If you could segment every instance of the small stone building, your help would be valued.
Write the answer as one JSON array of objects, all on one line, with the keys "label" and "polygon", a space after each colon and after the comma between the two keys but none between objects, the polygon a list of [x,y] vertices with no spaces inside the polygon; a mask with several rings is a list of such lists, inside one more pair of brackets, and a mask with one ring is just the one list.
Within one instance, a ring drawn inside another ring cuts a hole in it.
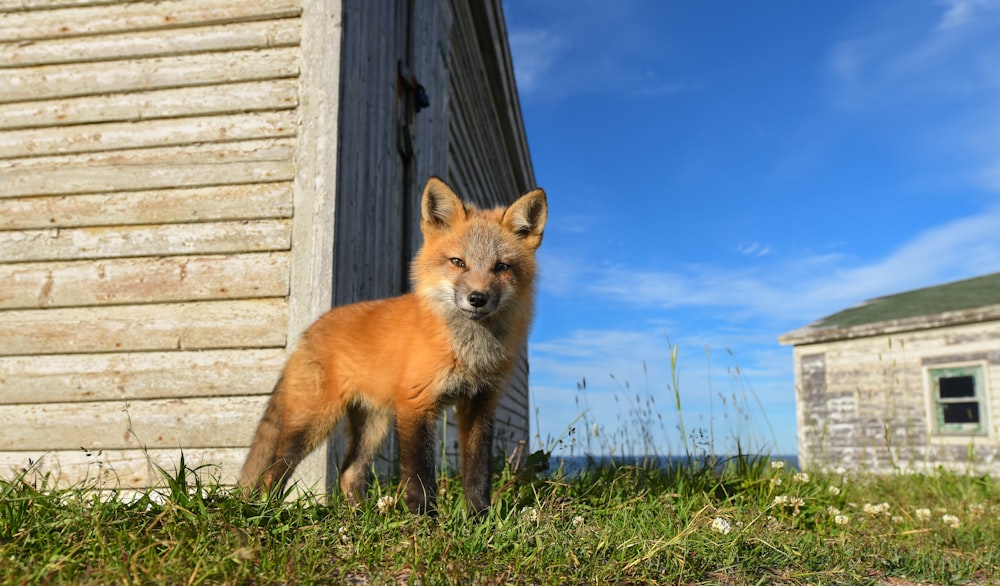
[{"label": "small stone building", "polygon": [[799,459],[803,467],[862,469],[878,472],[935,470],[939,467],[1000,474],[1000,272],[984,276],[874,299],[829,316],[780,337],[780,343],[793,345],[797,396]]},{"label": "small stone building", "polygon": [[[96,478],[105,487],[144,488],[160,481],[157,465],[173,471],[182,451],[187,464],[232,483],[289,349],[307,325],[331,306],[399,294],[408,289],[408,263],[419,244],[419,195],[429,175],[441,176],[461,195],[484,206],[506,204],[535,186],[499,0],[0,0],[0,475],[8,477],[28,468],[65,486]],[[523,359],[498,413],[498,451],[509,451],[528,438],[527,361]],[[336,481],[336,443],[310,457],[299,469],[303,485],[322,488]]]}]

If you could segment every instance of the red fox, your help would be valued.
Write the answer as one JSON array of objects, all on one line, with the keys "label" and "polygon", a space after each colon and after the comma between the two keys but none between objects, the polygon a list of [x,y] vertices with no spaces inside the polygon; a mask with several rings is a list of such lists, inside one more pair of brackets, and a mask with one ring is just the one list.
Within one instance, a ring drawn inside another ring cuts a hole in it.
[{"label": "red fox", "polygon": [[281,490],[300,461],[324,440],[344,414],[349,422],[350,444],[340,472],[340,488],[355,506],[367,491],[367,471],[395,417],[399,441],[400,467],[405,500],[411,512],[435,512],[434,438],[437,419],[445,405],[455,404],[458,418],[461,466],[467,509],[480,515],[490,507],[495,408],[519,351],[525,343],[533,313],[536,250],[542,241],[548,205],[543,189],[532,190],[505,209],[482,210],[463,202],[444,182],[432,176],[426,184],[421,201],[421,229],[425,242],[411,263],[412,292],[398,297],[332,308],[308,328],[288,360],[257,429],[239,484],[245,489]]}]

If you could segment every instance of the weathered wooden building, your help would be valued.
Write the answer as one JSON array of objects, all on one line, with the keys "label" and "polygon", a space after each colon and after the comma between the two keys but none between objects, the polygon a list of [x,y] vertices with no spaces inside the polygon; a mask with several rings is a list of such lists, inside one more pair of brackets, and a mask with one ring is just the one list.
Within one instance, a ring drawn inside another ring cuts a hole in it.
[{"label": "weathered wooden building", "polygon": [[[408,261],[419,244],[419,194],[429,174],[444,177],[459,194],[483,205],[507,204],[534,184],[499,0],[156,0],[0,0],[0,474],[8,476],[29,465],[66,485],[98,477],[109,486],[144,487],[159,481],[154,464],[173,469],[182,451],[188,464],[233,482],[287,351],[305,327],[332,305],[398,294],[407,288]],[[528,435],[527,365],[524,359],[499,413],[499,449],[510,450]],[[336,479],[333,450],[321,450],[300,467],[301,480],[313,487]]]},{"label": "weathered wooden building", "polygon": [[864,469],[882,472],[931,470],[940,467],[1000,474],[1000,273],[975,278],[875,299],[830,316],[780,337],[781,343],[794,346],[800,464],[806,467]]}]

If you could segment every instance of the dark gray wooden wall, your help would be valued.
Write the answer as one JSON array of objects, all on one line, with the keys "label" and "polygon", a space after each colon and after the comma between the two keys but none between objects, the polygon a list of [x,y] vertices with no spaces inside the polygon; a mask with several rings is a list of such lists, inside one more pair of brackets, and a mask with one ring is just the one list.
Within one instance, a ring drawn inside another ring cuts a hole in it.
[{"label": "dark gray wooden wall", "polygon": [[[534,185],[499,2],[433,1],[380,1],[346,0],[343,4],[340,121],[334,263],[334,305],[397,295],[409,290],[408,263],[419,246],[419,200],[424,183],[432,174],[446,179],[459,195],[484,207],[506,205]],[[498,448],[507,453],[528,437],[528,380],[525,354],[498,413]],[[415,114],[399,74],[416,79],[425,89],[431,105]],[[443,443],[454,456],[454,417],[449,413]],[[334,436],[329,465],[336,466],[342,450],[340,436]],[[395,450],[391,444],[384,451],[388,457]]]}]

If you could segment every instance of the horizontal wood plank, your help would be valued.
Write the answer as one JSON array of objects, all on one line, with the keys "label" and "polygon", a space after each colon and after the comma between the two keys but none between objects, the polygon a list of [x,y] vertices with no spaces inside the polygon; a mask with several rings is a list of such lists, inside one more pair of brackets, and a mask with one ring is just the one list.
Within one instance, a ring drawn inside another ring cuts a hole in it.
[{"label": "horizontal wood plank", "polygon": [[[20,478],[39,487],[77,488],[103,490],[105,497],[132,500],[148,492],[154,498],[164,499],[168,494],[168,483],[163,474],[175,479],[183,461],[189,486],[194,486],[195,475],[206,485],[218,483],[224,486],[235,486],[248,451],[246,447],[220,448],[156,448],[117,450],[89,450],[76,447],[76,449],[49,451],[0,451],[0,479]],[[306,458],[293,475],[289,483],[292,493],[289,498],[298,498],[305,493],[321,499],[326,489],[319,471],[326,468],[325,449],[320,448]]]},{"label": "horizontal wood plank", "polygon": [[68,63],[78,63],[167,56],[214,51],[227,51],[292,46],[299,44],[300,23],[297,18],[272,21],[238,23],[201,27],[140,32],[128,32],[120,34],[37,41],[29,43],[17,42],[0,43],[0,67],[19,67]]},{"label": "horizontal wood plank", "polygon": [[299,72],[297,48],[289,47],[260,50],[223,52],[107,62],[39,66],[0,70],[0,103],[30,101],[167,88],[220,84],[224,83],[295,77]]},{"label": "horizontal wood plank", "polygon": [[24,12],[34,10],[50,10],[64,8],[69,8],[91,6],[107,6],[121,3],[121,0],[0,0],[0,12]]},{"label": "horizontal wood plank", "polygon": [[284,348],[185,351],[0,357],[0,404],[57,403],[243,395],[265,395],[271,392],[285,361],[286,353]]},{"label": "horizontal wood plank", "polygon": [[151,448],[180,448],[185,449],[235,447],[249,446],[257,423],[262,415],[267,396],[238,397],[230,397],[82,403],[62,403],[23,405],[0,405],[0,421],[17,421],[18,425],[8,425],[0,428],[0,451],[30,450],[34,451],[86,449],[93,451]]},{"label": "horizontal wood plank", "polygon": [[290,249],[291,219],[266,219],[262,220],[180,224],[48,229],[0,232],[0,262],[22,262],[162,255],[211,254],[233,252],[253,252],[286,250]]},{"label": "horizontal wood plank", "polygon": [[[195,2],[184,0],[166,0],[154,2],[128,2],[110,6],[73,7],[55,10],[0,13],[0,42],[18,42],[41,39],[96,35],[125,31],[157,30],[189,26],[291,17],[301,14],[301,0],[256,0],[250,3],[243,0],[199,0]],[[3,0],[10,10],[10,0]]]},{"label": "horizontal wood plank", "polygon": [[110,352],[269,347],[284,347],[287,333],[287,303],[285,299],[244,300],[200,302],[160,305],[106,306],[85,308],[61,308],[38,310],[16,310],[0,311],[0,356],[34,355]]},{"label": "horizontal wood plank", "polygon": [[166,482],[159,468],[172,475],[179,469],[182,453],[186,469],[195,471],[206,484],[217,481],[224,485],[235,485],[248,448],[194,448],[181,450],[177,448],[113,450],[85,450],[78,446],[74,449],[51,451],[0,451],[0,478],[8,479],[20,477],[39,486],[114,490],[121,489],[140,489],[165,486]]},{"label": "horizontal wood plank", "polygon": [[221,115],[174,119],[164,119],[136,122],[94,124],[34,129],[16,130],[0,133],[0,159],[171,146],[201,143],[290,137],[296,135],[295,111],[285,111]]},{"label": "horizontal wood plank", "polygon": [[208,221],[247,220],[270,218],[289,218],[292,214],[292,182],[238,185],[199,188],[83,195],[0,199],[0,230],[23,230],[53,228],[68,228],[93,226],[184,223]]},{"label": "horizontal wood plank", "polygon": [[64,100],[49,100],[0,104],[0,128],[15,129],[111,122],[137,121],[202,115],[290,109],[295,108],[298,103],[296,79],[275,79],[270,80],[207,86],[201,86],[72,98]]},{"label": "horizontal wood plank", "polygon": [[193,301],[238,298],[287,297],[289,286],[289,252],[226,255],[166,257],[117,258],[100,261],[29,263],[0,265],[0,309],[41,308]]},{"label": "horizontal wood plank", "polygon": [[228,143],[147,149],[78,155],[22,159],[0,160],[0,175],[6,181],[0,197],[95,193],[138,190],[272,182],[293,180],[295,173],[293,159],[295,145],[292,139],[275,139]]}]

